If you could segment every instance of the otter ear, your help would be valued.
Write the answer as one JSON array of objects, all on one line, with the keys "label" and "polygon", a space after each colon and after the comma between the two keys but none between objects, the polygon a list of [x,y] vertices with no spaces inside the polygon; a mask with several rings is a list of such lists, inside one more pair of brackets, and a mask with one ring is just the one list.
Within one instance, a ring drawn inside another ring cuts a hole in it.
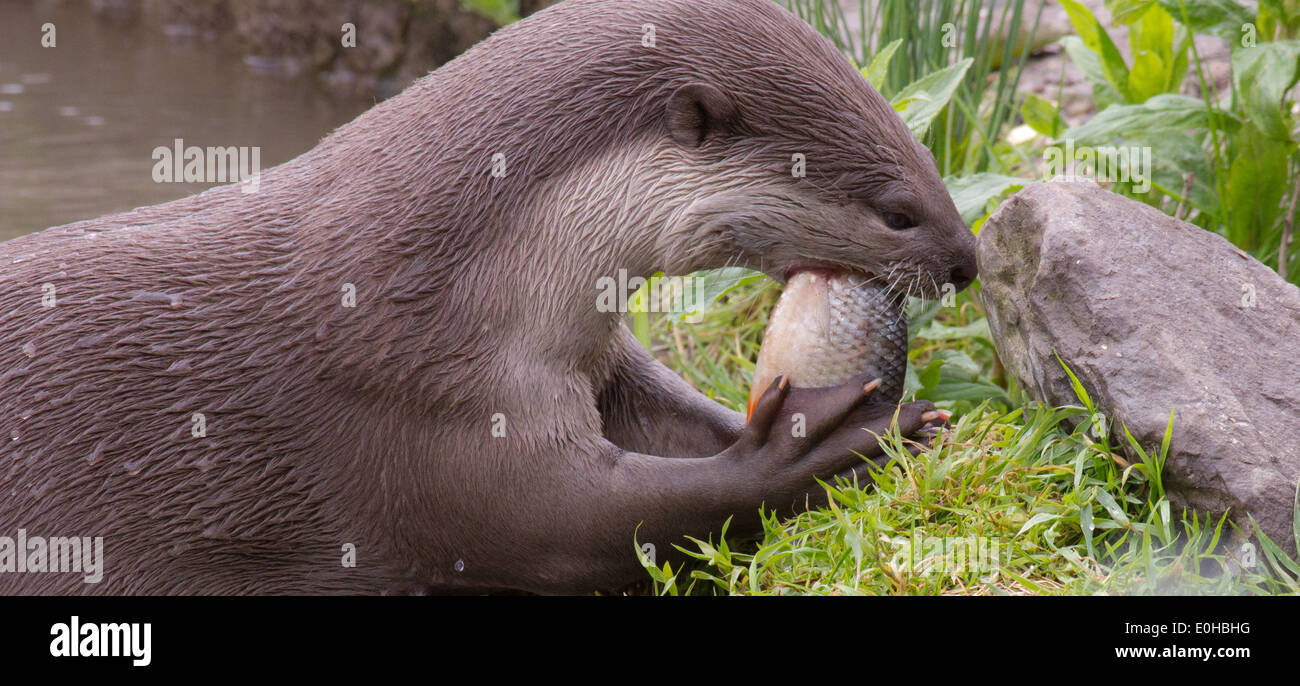
[{"label": "otter ear", "polygon": [[710,134],[721,134],[727,132],[735,121],[737,114],[733,103],[722,91],[711,85],[703,83],[691,83],[677,88],[669,97],[667,107],[667,123],[670,136],[680,145],[694,147],[701,145]]}]

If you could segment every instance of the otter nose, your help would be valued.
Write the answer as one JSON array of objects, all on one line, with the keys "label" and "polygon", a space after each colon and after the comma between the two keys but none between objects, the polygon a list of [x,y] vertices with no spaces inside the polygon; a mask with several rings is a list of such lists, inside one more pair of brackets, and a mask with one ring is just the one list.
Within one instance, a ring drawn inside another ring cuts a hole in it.
[{"label": "otter nose", "polygon": [[971,284],[977,275],[978,269],[973,258],[964,261],[950,270],[950,279],[957,291],[961,291]]}]

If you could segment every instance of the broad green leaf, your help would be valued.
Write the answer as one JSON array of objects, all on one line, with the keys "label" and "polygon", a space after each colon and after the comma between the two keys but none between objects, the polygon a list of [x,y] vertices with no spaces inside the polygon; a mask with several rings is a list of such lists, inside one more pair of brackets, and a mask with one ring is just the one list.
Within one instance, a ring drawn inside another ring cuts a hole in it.
[{"label": "broad green leaf", "polygon": [[934,389],[940,382],[943,364],[942,360],[936,359],[930,361],[925,368],[918,372],[918,379],[922,387],[928,391]]},{"label": "broad green leaf", "polygon": [[1191,207],[1205,210],[1212,215],[1220,201],[1214,185],[1216,175],[1212,171],[1213,156],[1202,143],[1203,132],[1190,135],[1182,130],[1170,130],[1125,136],[1124,145],[1152,149],[1152,182],[1169,191],[1181,195],[1186,181],[1184,174],[1192,174],[1192,187],[1189,199]]},{"label": "broad green leaf", "polygon": [[893,56],[902,43],[902,39],[896,39],[876,53],[867,67],[862,70],[863,75],[873,87],[882,92],[885,80],[888,74],[888,68]]},{"label": "broad green leaf", "polygon": [[1174,20],[1184,24],[1197,33],[1211,33],[1230,41],[1240,37],[1240,29],[1242,25],[1253,21],[1252,12],[1236,0],[1156,0],[1171,15]]},{"label": "broad green leaf", "polygon": [[926,340],[952,340],[979,339],[991,342],[992,340],[987,318],[981,318],[971,323],[963,326],[948,326],[933,322],[917,333],[917,337]]},{"label": "broad green leaf", "polygon": [[1259,44],[1253,47],[1244,47],[1234,50],[1231,58],[1234,83],[1247,119],[1257,125],[1267,136],[1279,140],[1290,140],[1290,118],[1282,108],[1284,94],[1295,84],[1298,76],[1297,65],[1300,58],[1300,40],[1293,39]]},{"label": "broad green leaf", "polygon": [[1120,52],[1101,24],[1087,8],[1076,0],[1060,0],[1070,18],[1075,31],[1086,47],[1098,57],[1100,66],[1108,84],[1113,88],[1130,104],[1134,101],[1128,89],[1129,71]]},{"label": "broad green leaf", "polygon": [[900,115],[915,137],[920,138],[926,133],[932,120],[938,115],[949,102],[973,62],[973,58],[966,58],[954,64],[934,72],[910,84],[894,97],[891,102],[896,106],[901,103],[906,103],[905,107],[900,111]]},{"label": "broad green leaf", "polygon": [[1021,108],[1021,114],[1026,124],[1037,132],[1050,138],[1056,138],[1066,127],[1058,108],[1049,101],[1034,93],[1027,93]]},{"label": "broad green leaf", "polygon": [[904,396],[907,397],[919,390],[923,390],[923,385],[920,380],[917,372],[913,365],[909,364],[906,369],[904,380]]},{"label": "broad green leaf", "polygon": [[999,198],[1008,191],[1018,190],[1031,181],[1027,179],[1007,176],[986,172],[982,172],[968,176],[944,179],[947,188],[965,223],[970,224],[987,213],[990,201]]},{"label": "broad green leaf", "polygon": [[1119,25],[1128,25],[1139,19],[1155,2],[1155,0],[1115,0],[1107,5],[1111,14],[1112,22]]},{"label": "broad green leaf", "polygon": [[963,381],[950,382],[942,381],[934,387],[929,389],[923,394],[918,394],[918,398],[934,402],[949,401],[966,401],[977,403],[986,400],[1008,407],[1012,405],[1010,398],[1004,389],[997,385],[990,382],[982,381],[969,382]]},{"label": "broad green leaf", "polygon": [[918,332],[932,321],[942,309],[942,302],[938,300],[926,300],[909,296],[906,308],[909,332],[909,339],[914,337]]},{"label": "broad green leaf", "polygon": [[1166,63],[1173,55],[1172,51],[1175,39],[1174,23],[1171,15],[1160,7],[1152,4],[1141,16],[1130,32],[1130,46],[1134,54],[1144,51],[1150,51],[1155,53]]},{"label": "broad green leaf", "polygon": [[695,305],[697,309],[679,314],[679,319],[688,316],[696,314],[706,309],[720,298],[736,288],[763,278],[763,273],[740,267],[727,267],[696,272],[689,276],[700,281],[692,285],[688,305]]},{"label": "broad green leaf", "polygon": [[1151,51],[1143,51],[1134,55],[1134,64],[1129,76],[1129,91],[1133,98],[1133,103],[1142,103],[1154,96],[1164,92],[1166,81],[1166,66],[1157,54]]},{"label": "broad green leaf", "polygon": [[1257,38],[1274,36],[1279,23],[1285,11],[1280,7],[1281,0],[1273,0],[1272,5],[1269,0],[1264,0],[1260,5],[1255,22],[1258,34]]},{"label": "broad green leaf", "polygon": [[1113,103],[1123,103],[1125,99],[1121,95],[1109,82],[1096,54],[1089,50],[1080,38],[1076,36],[1066,36],[1059,41],[1073,63],[1082,71],[1086,79],[1093,88],[1093,97],[1099,111],[1106,109]]},{"label": "broad green leaf", "polygon": [[1226,185],[1226,204],[1230,211],[1229,239],[1238,245],[1249,250],[1258,249],[1257,238],[1270,232],[1282,211],[1281,202],[1287,183],[1287,156],[1291,146],[1269,140],[1256,127],[1254,121],[1247,121],[1232,140],[1233,156]]},{"label": "broad green leaf", "polygon": [[916,374],[918,399],[935,401],[967,402],[973,404],[989,401],[1009,407],[1013,404],[1004,389],[993,383],[978,379],[983,369],[968,353],[957,350],[937,350],[927,365]]},{"label": "broad green leaf", "polygon": [[1278,14],[1278,16],[1285,16],[1286,12],[1284,6],[1285,0],[1261,0],[1260,5],[1260,10],[1268,9]]},{"label": "broad green leaf", "polygon": [[934,350],[935,357],[944,360],[943,378],[948,379],[966,381],[976,381],[983,370],[980,364],[976,361],[964,350]]},{"label": "broad green leaf", "polygon": [[1177,74],[1177,80],[1170,79],[1170,71],[1175,65],[1175,31],[1172,19],[1168,13],[1158,6],[1152,5],[1130,29],[1130,43],[1134,57],[1134,63],[1129,76],[1129,87],[1134,103],[1143,102],[1155,95],[1177,89],[1185,72]]},{"label": "broad green leaf", "polygon": [[1099,113],[1086,123],[1069,129],[1060,140],[1074,139],[1076,145],[1104,145],[1120,137],[1142,135],[1165,131],[1180,131],[1188,129],[1206,128],[1211,119],[1204,102],[1199,99],[1175,94],[1161,94],[1140,105],[1114,105]]}]

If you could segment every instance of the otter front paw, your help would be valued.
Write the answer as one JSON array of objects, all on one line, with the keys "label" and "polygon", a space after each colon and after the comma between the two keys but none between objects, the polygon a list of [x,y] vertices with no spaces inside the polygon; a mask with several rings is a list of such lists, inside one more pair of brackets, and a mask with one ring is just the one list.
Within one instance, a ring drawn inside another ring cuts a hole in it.
[{"label": "otter front paw", "polygon": [[890,430],[897,409],[899,429],[907,436],[942,418],[929,402],[906,403],[897,407],[892,404],[869,402],[869,398],[879,384],[879,380],[858,379],[841,385],[819,388],[793,388],[786,377],[778,377],[755,402],[753,412],[739,439],[721,455],[734,468],[735,483],[749,487],[758,500],[773,503],[805,494],[817,479],[825,480],[863,463],[859,455],[868,458],[882,454],[877,436]]}]

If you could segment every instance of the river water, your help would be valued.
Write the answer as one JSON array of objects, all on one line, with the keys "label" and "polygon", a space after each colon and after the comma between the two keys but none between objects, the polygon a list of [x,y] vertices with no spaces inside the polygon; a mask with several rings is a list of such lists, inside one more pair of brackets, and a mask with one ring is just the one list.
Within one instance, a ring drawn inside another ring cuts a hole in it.
[{"label": "river water", "polygon": [[[0,240],[66,223],[170,200],[202,191],[214,184],[154,182],[152,150],[181,138],[186,146],[259,146],[262,170],[288,160],[313,147],[324,135],[374,104],[373,99],[339,98],[323,90],[308,76],[293,78],[255,72],[218,36],[208,40],[201,36],[168,37],[165,33],[103,22],[90,14],[84,3],[55,3],[0,0]],[[55,47],[42,47],[42,24],[54,23]],[[169,32],[186,33],[180,26]]]}]

